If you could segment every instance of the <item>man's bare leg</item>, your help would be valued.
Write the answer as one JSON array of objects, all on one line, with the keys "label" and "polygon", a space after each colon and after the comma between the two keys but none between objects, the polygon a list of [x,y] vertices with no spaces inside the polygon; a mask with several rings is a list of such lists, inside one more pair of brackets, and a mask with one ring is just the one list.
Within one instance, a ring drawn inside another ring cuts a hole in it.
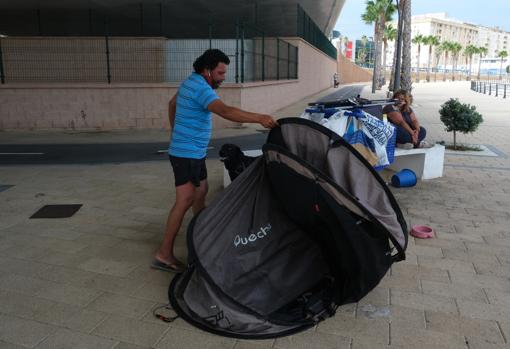
[{"label": "man's bare leg", "polygon": [[176,200],[169,213],[166,225],[165,234],[163,241],[155,257],[158,261],[168,264],[182,263],[174,256],[174,252],[173,250],[175,239],[180,228],[185,214],[189,208],[193,205],[194,196],[197,189],[191,182],[176,187]]},{"label": "man's bare leg", "polygon": [[207,194],[208,190],[208,184],[207,179],[200,181],[200,186],[195,189],[194,199],[193,202],[192,206],[193,214],[195,215],[202,210],[205,206],[205,198]]}]

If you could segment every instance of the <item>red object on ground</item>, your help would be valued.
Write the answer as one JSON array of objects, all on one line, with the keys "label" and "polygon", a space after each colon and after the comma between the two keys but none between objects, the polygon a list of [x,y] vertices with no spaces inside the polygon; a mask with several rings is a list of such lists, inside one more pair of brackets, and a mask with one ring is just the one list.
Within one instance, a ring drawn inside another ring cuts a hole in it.
[{"label": "red object on ground", "polygon": [[410,234],[415,237],[418,238],[433,238],[434,234],[433,229],[427,226],[423,225],[416,225],[412,227]]}]

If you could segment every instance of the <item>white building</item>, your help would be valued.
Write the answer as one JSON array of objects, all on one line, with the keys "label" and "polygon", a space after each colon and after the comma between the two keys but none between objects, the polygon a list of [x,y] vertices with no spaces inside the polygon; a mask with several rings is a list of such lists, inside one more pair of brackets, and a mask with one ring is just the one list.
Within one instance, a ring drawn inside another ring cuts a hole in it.
[{"label": "white building", "polygon": [[[479,47],[486,47],[488,51],[486,59],[482,59],[482,64],[481,68],[482,72],[489,69],[492,73],[494,66],[494,59],[501,60],[496,58],[499,51],[509,51],[510,47],[509,42],[510,36],[510,32],[506,32],[499,28],[492,28],[468,23],[448,17],[446,13],[431,13],[420,15],[412,16],[412,38],[419,34],[425,36],[432,35],[437,36],[440,42],[446,41],[457,42],[463,47],[458,60],[457,69],[464,70],[469,69],[468,57],[464,53],[464,48],[470,44]],[[435,48],[433,48],[431,66],[435,66],[437,59],[438,67],[452,68],[451,54],[449,54],[448,62],[444,62],[444,53],[438,56]],[[422,44],[421,47],[419,61],[419,67],[422,69],[427,67],[429,56],[429,47]],[[412,67],[418,66],[418,44],[412,44]],[[393,58],[394,42],[390,42],[388,46],[387,59],[388,64],[391,64]],[[472,71],[477,73],[479,61],[479,54],[474,54],[472,64]],[[508,61],[503,63],[504,68],[508,65]],[[395,22],[391,24],[396,27],[398,23]],[[490,61],[491,66],[488,65]]]}]

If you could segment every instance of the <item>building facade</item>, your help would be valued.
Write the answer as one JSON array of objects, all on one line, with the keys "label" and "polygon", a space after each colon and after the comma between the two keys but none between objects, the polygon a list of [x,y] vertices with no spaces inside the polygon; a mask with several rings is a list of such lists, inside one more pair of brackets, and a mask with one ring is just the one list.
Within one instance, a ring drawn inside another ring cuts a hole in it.
[{"label": "building facade", "polygon": [[[469,23],[448,17],[447,13],[432,13],[428,14],[418,15],[412,17],[412,38],[419,34],[424,36],[433,35],[437,37],[440,42],[448,41],[459,43],[463,48],[460,53],[457,65],[458,70],[469,70],[469,61],[467,55],[464,54],[464,48],[469,45],[473,45],[477,47],[486,47],[488,51],[487,55],[482,60],[481,70],[483,72],[488,69],[493,70],[492,64],[489,68],[487,64],[495,59],[500,51],[509,51],[510,47],[509,43],[510,33],[496,27],[493,28]],[[429,47],[422,44],[419,59],[418,56],[418,44],[412,44],[412,64],[413,68],[417,68],[419,60],[419,68],[423,69],[427,67],[429,58]],[[431,59],[432,66],[436,66],[440,69],[452,69],[452,64],[451,56],[446,63],[444,54],[439,54],[438,48],[434,46]],[[391,41],[388,46],[387,59],[388,65],[392,62],[395,43]],[[479,65],[480,56],[476,54],[472,56],[472,71],[477,72]],[[398,26],[395,21],[392,26]],[[508,64],[504,62],[504,67]]]},{"label": "building facade", "polygon": [[[0,130],[19,129],[85,129],[168,128],[168,102],[184,78],[191,73],[193,60],[207,48],[220,48],[231,58],[227,78],[219,93],[226,103],[245,109],[266,113],[270,113],[332,86],[332,78],[337,70],[336,49],[328,38],[346,0],[285,0],[242,2],[231,0],[204,1],[124,0],[109,1],[103,0],[66,2],[55,0],[41,2],[19,0],[15,2],[0,2]],[[232,126],[231,122],[215,116],[212,127],[219,128]]]}]

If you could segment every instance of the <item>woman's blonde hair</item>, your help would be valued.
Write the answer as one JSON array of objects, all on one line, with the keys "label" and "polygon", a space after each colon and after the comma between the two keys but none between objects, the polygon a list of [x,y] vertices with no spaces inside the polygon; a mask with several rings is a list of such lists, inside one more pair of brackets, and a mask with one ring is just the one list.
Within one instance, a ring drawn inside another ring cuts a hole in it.
[{"label": "woman's blonde hair", "polygon": [[396,99],[401,96],[403,96],[405,101],[405,103],[403,107],[402,106],[402,110],[407,112],[408,111],[410,110],[410,107],[413,101],[413,98],[411,94],[405,90],[404,89],[400,89],[396,91],[395,91],[392,98],[395,99]]}]

